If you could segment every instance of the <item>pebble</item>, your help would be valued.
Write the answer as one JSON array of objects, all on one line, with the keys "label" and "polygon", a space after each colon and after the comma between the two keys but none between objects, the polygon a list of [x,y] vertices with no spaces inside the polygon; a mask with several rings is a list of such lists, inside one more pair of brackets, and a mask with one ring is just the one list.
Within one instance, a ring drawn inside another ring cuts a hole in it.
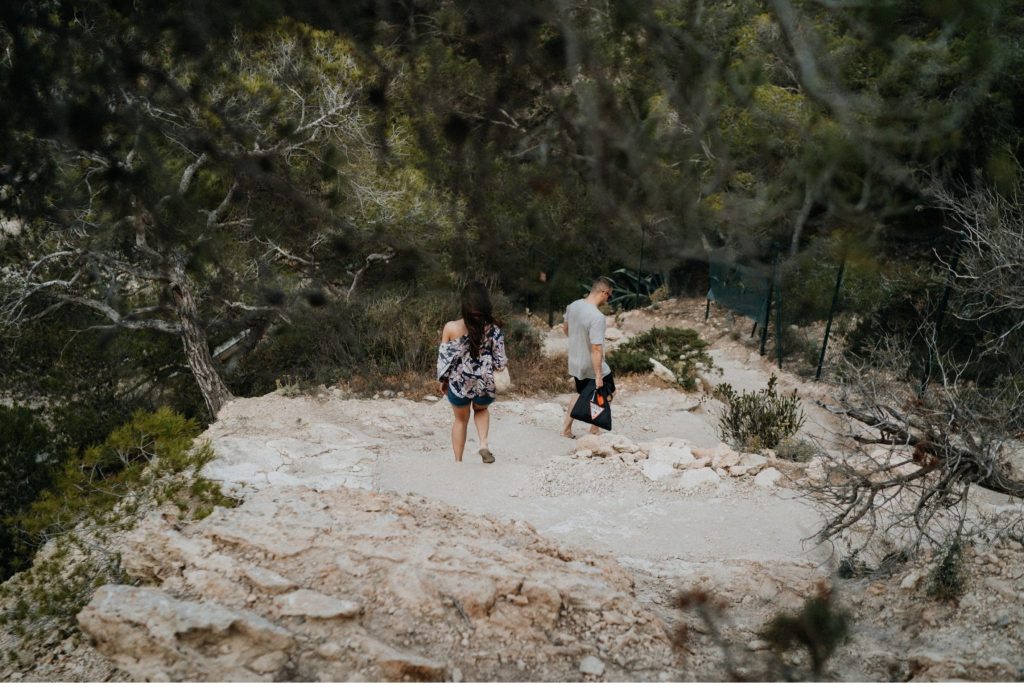
[{"label": "pebble", "polygon": [[765,640],[761,639],[755,639],[747,644],[747,648],[752,651],[760,651],[768,649],[770,647],[770,643]]},{"label": "pebble", "polygon": [[598,658],[595,656],[586,656],[581,662],[579,666],[579,671],[584,674],[600,676],[604,673],[605,667],[604,663]]},{"label": "pebble", "polygon": [[463,674],[461,670],[457,667],[452,669],[451,674],[451,682],[462,682],[463,678]]},{"label": "pebble", "polygon": [[900,588],[906,590],[913,590],[917,585],[923,576],[922,571],[912,571],[903,578],[900,584]]},{"label": "pebble", "polygon": [[431,395],[425,395],[423,398],[424,401],[433,402],[435,402],[439,400],[437,396]]}]

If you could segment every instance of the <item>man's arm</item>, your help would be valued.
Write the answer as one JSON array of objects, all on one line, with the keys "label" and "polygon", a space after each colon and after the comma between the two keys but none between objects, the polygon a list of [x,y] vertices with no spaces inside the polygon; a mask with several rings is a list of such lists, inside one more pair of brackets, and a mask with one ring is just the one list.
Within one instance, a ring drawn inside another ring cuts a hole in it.
[{"label": "man's arm", "polygon": [[599,388],[603,385],[603,344],[591,344],[591,357],[595,373],[595,379],[596,387]]},{"label": "man's arm", "polygon": [[569,326],[568,322],[567,313],[563,315],[562,330],[565,336],[569,336]]}]

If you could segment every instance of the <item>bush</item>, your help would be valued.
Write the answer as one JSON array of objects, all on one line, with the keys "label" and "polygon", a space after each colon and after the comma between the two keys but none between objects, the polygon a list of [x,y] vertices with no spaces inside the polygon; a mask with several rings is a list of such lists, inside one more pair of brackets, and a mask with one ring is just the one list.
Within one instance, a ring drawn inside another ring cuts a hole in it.
[{"label": "bush", "polygon": [[622,374],[650,372],[653,368],[650,358],[657,360],[668,368],[676,375],[677,383],[687,390],[694,390],[697,386],[698,365],[713,367],[713,361],[707,351],[708,345],[695,330],[678,328],[655,328],[638,335],[609,353],[607,358],[609,366],[617,373]]},{"label": "bush", "polygon": [[770,448],[777,448],[782,441],[796,435],[806,419],[795,391],[789,396],[780,396],[776,390],[777,378],[773,373],[766,388],[755,392],[736,393],[729,384],[721,384],[716,387],[716,394],[726,405],[719,422],[720,438],[738,449],[755,451]]},{"label": "bush", "polygon": [[[460,318],[457,292],[438,292],[418,294],[383,293],[355,304],[337,303],[318,308],[307,308],[293,316],[291,324],[276,331],[269,340],[246,357],[227,378],[229,385],[241,395],[261,395],[283,387],[293,394],[321,384],[332,385],[343,380],[357,382],[361,389],[371,392],[385,382],[416,375],[432,380],[438,345],[444,322]],[[491,295],[495,313],[503,320],[507,354],[514,361],[531,359],[541,353],[540,335],[526,323],[509,316],[512,307],[499,291]]]},{"label": "bush", "polygon": [[20,407],[0,407],[0,513],[0,580],[5,579],[28,563],[32,550],[16,534],[16,529],[8,524],[9,519],[31,503],[41,491],[52,483],[56,458],[50,439],[51,432],[31,409]]},{"label": "bush", "polygon": [[960,598],[966,590],[967,584],[967,573],[964,558],[963,545],[959,539],[953,539],[940,553],[939,562],[931,572],[929,581],[928,594],[933,598],[943,601],[954,601]]},{"label": "bush", "polygon": [[780,441],[775,448],[776,454],[778,458],[792,462],[805,463],[809,462],[817,455],[818,449],[813,443],[805,440],[791,438],[787,438]]},{"label": "bush", "polygon": [[527,322],[520,319],[506,320],[504,329],[506,353],[510,361],[523,361],[535,358],[542,355],[542,342],[540,333]]},{"label": "bush", "polygon": [[111,533],[133,527],[139,514],[167,502],[175,505],[179,517],[198,519],[207,516],[215,506],[236,506],[236,500],[223,496],[217,484],[198,476],[198,470],[215,456],[208,444],[192,446],[200,431],[198,424],[164,407],[154,413],[136,412],[128,423],[112,431],[104,442],[72,455],[54,482],[28,509],[10,518],[11,523],[38,542],[51,542],[37,557],[34,566],[0,586],[0,598],[4,598],[0,620],[18,634],[38,639],[55,631],[65,636],[76,631],[74,617],[101,584],[129,582],[110,543]]},{"label": "bush", "polygon": [[[842,642],[847,640],[849,633],[849,614],[836,607],[831,591],[822,584],[815,595],[807,600],[798,614],[780,614],[771,621],[761,633],[762,637],[769,642],[774,651],[781,654],[795,647],[801,647],[807,651],[811,662],[811,674],[814,679],[820,679],[824,671],[825,664]],[[787,679],[800,678],[790,674],[787,666],[782,672]]]},{"label": "bush", "polygon": [[[174,498],[184,503],[181,496],[188,493],[197,477],[196,472],[215,456],[207,443],[192,449],[193,441],[200,432],[199,424],[163,407],[154,413],[136,412],[128,423],[114,430],[105,442],[91,447],[69,459],[56,477],[54,485],[46,490],[23,512],[12,518],[17,527],[40,543],[56,535],[67,532],[86,519],[101,525],[115,524],[125,515],[132,515],[147,492],[159,485],[159,491],[152,494],[158,503]],[[221,505],[229,505],[231,500],[223,500],[217,493],[210,496]]]}]

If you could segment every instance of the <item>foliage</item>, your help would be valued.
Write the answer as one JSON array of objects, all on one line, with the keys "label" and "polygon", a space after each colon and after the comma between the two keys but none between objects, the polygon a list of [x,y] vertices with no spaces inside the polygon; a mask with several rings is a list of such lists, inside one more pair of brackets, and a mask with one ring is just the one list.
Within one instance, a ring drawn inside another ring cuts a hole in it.
[{"label": "foliage", "polygon": [[777,457],[781,459],[793,462],[806,463],[812,460],[818,454],[818,448],[811,442],[806,440],[790,437],[781,440],[775,447]]},{"label": "foliage", "polygon": [[654,358],[671,370],[676,376],[677,383],[687,390],[697,389],[698,379],[697,375],[699,366],[710,368],[715,364],[707,352],[708,345],[695,330],[669,327],[667,328],[654,328],[639,334],[610,352],[607,357],[609,366],[618,373],[644,373],[654,369],[649,359]]},{"label": "foliage", "polygon": [[45,424],[39,420],[38,413],[26,408],[17,406],[11,407],[0,406],[0,491],[0,580],[5,579],[27,564],[31,552],[17,536],[16,531],[8,523],[9,519],[30,503],[40,491],[51,483],[57,456],[51,455],[54,447],[50,440],[50,433]]},{"label": "foliage", "polygon": [[[335,303],[319,308],[306,308],[295,314],[290,324],[277,330],[266,344],[257,348],[226,378],[243,393],[257,395],[270,392],[277,388],[298,389],[339,383],[357,377],[370,384],[364,391],[378,390],[386,379],[411,373],[425,373],[432,377],[443,323],[460,317],[456,294],[449,290],[412,293],[406,291],[382,292],[349,305]],[[503,321],[507,355],[513,363],[539,355],[541,344],[539,334],[527,323],[507,315],[512,306],[500,292],[494,292],[491,297],[496,314]]]},{"label": "foliage", "polygon": [[781,442],[795,435],[800,429],[806,419],[795,390],[789,395],[780,395],[777,390],[777,377],[772,373],[766,388],[753,392],[738,393],[727,383],[717,385],[715,392],[725,405],[719,421],[719,433],[722,440],[741,450],[758,450],[778,447]]},{"label": "foliage", "polygon": [[79,632],[75,617],[89,601],[97,588],[105,584],[130,584],[134,582],[121,568],[119,556],[105,547],[106,541],[69,535],[61,538],[52,549],[39,555],[31,568],[18,574],[0,586],[0,623],[24,641],[39,641],[56,634],[58,639]]},{"label": "foliage", "polygon": [[213,458],[212,449],[206,444],[193,448],[193,443],[200,430],[196,422],[185,418],[167,408],[162,408],[153,413],[136,412],[128,423],[114,430],[103,443],[90,447],[68,461],[56,476],[54,485],[43,492],[28,508],[11,519],[12,523],[31,540],[42,542],[71,531],[86,521],[93,527],[121,526],[151,498],[158,504],[171,501],[180,507],[184,514],[214,505],[231,504],[198,475],[198,470]]},{"label": "foliage", "polygon": [[929,575],[928,593],[931,597],[943,601],[956,601],[963,595],[967,587],[967,571],[964,556],[963,544],[960,539],[955,538],[950,541],[940,550],[937,563]]},{"label": "foliage", "polygon": [[642,307],[653,302],[652,295],[661,285],[661,279],[656,275],[649,274],[644,275],[626,268],[620,268],[613,271],[608,278],[612,283],[612,294],[609,300],[610,305],[617,310],[626,310]]},{"label": "foliage", "polygon": [[114,430],[103,443],[92,446],[69,460],[55,482],[25,510],[8,519],[21,533],[37,542],[48,542],[30,569],[19,573],[0,587],[0,619],[17,633],[36,639],[55,630],[64,635],[77,631],[74,617],[101,584],[130,582],[121,568],[119,555],[111,544],[118,531],[130,529],[141,515],[156,507],[166,507],[182,519],[200,519],[210,514],[215,506],[230,507],[238,503],[220,492],[218,485],[198,475],[199,469],[214,457],[209,445],[192,446],[200,430],[196,422],[164,408],[152,413],[136,412],[129,422]]},{"label": "foliage", "polygon": [[836,606],[832,591],[822,584],[814,596],[806,600],[800,612],[796,614],[780,614],[770,621],[761,634],[771,645],[773,650],[781,654],[797,646],[807,651],[810,659],[812,680],[820,680],[824,673],[825,664],[839,646],[849,637],[850,615]]}]

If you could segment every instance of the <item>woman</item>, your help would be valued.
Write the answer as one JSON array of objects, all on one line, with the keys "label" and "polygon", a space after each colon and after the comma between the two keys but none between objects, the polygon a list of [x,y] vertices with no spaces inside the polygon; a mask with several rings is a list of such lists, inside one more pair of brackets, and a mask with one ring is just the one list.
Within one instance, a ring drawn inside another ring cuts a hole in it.
[{"label": "woman", "polygon": [[444,327],[438,355],[437,372],[440,393],[445,394],[453,409],[454,417],[451,433],[453,451],[457,462],[462,461],[471,409],[481,445],[479,452],[484,463],[494,463],[494,457],[488,447],[489,414],[488,407],[495,399],[496,392],[494,378],[494,371],[504,369],[507,364],[503,333],[494,317],[487,289],[478,281],[466,285],[461,294],[461,309],[462,319],[448,322]]}]

